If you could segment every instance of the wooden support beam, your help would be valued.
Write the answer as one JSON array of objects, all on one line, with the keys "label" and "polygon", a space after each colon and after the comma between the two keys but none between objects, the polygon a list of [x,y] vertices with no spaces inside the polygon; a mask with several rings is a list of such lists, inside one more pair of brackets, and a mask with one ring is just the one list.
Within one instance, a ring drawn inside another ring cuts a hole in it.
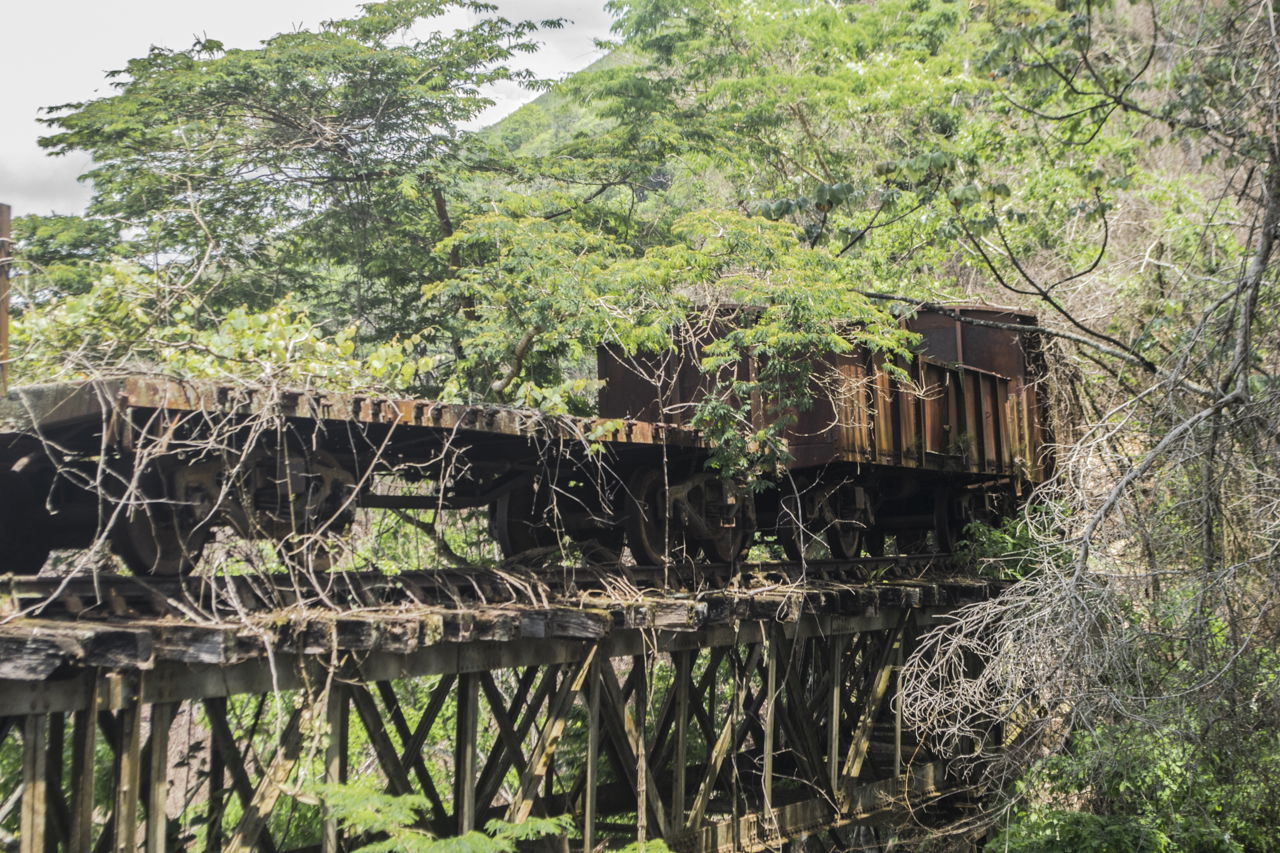
[{"label": "wooden support beam", "polygon": [[63,760],[66,730],[66,717],[62,714],[50,714],[49,719],[47,755],[47,813],[46,844],[50,853],[55,853],[60,848],[65,849],[69,843],[70,834],[71,814],[63,790]]},{"label": "wooden support beam", "polygon": [[45,840],[48,778],[48,758],[47,743],[48,716],[44,714],[32,714],[25,717],[22,730],[23,734],[22,793],[20,828],[20,853],[45,853]]},{"label": "wooden support beam", "polygon": [[[248,810],[254,798],[255,789],[246,770],[242,754],[228,722],[227,700],[223,699],[212,699],[205,702],[206,713],[217,755],[223,770],[230,775],[233,789],[243,808]],[[276,850],[274,842],[264,825],[259,829],[257,843],[261,850],[272,853]],[[215,835],[219,842],[218,846],[208,846],[207,850],[222,851],[221,836],[222,810],[217,815],[216,831]],[[224,771],[218,771],[217,779],[221,780]],[[211,798],[211,821],[214,805]],[[214,826],[211,822],[211,831]]]},{"label": "wooden support beam", "polygon": [[830,686],[827,708],[827,747],[826,762],[828,790],[833,793],[838,790],[840,770],[840,743],[842,698],[844,691],[844,683],[841,677],[841,668],[843,661],[843,653],[848,640],[847,636],[841,635],[830,638],[828,642],[827,680]]},{"label": "wooden support beam", "polygon": [[[523,744],[538,715],[555,688],[560,666],[553,666],[543,670],[541,679],[533,695],[525,706],[515,730],[516,739]],[[512,765],[512,759],[506,750],[492,750],[480,774],[477,802],[489,804],[494,799],[508,770]],[[523,676],[508,711],[509,716],[516,713],[524,694],[520,688],[530,679],[537,675],[537,668],[529,667]]]},{"label": "wooden support beam", "polygon": [[894,696],[892,700],[894,716],[894,764],[893,775],[896,779],[903,774],[903,748],[902,744],[903,726],[903,715],[901,681],[901,676],[903,664],[903,643],[898,643],[894,660]]},{"label": "wooden support beam", "polygon": [[407,768],[413,768],[423,792],[430,803],[436,820],[443,824],[447,819],[448,813],[424,760],[423,747],[437,718],[451,692],[455,676],[442,676],[433,689],[427,705],[411,735],[408,731],[407,724],[390,682],[379,682],[380,688],[385,686],[384,701],[393,712],[392,718],[404,745],[400,762]]},{"label": "wooden support beam", "polygon": [[813,731],[812,719],[807,714],[806,691],[800,679],[796,657],[801,643],[788,642],[782,651],[785,692],[784,700],[781,705],[783,727],[789,743],[804,767],[804,777],[820,785],[824,777],[823,770],[824,766],[823,755]]},{"label": "wooden support beam", "polygon": [[778,658],[779,638],[775,635],[768,640],[768,649],[766,659],[765,703],[763,709],[763,745],[762,791],[765,822],[773,821],[774,754],[776,750],[776,708],[779,700],[778,687]]},{"label": "wooden support beam", "polygon": [[350,696],[354,707],[365,730],[380,766],[387,778],[387,792],[393,795],[400,796],[412,793],[413,789],[398,752],[384,725],[375,700],[365,685],[356,684],[350,686]]},{"label": "wooden support beam", "polygon": [[588,655],[561,684],[548,706],[547,717],[537,743],[531,755],[528,767],[521,778],[518,790],[507,812],[507,820],[516,824],[525,820],[530,816],[537,791],[550,765],[551,760],[564,732],[574,700],[581,693],[595,657],[595,648]]},{"label": "wooden support beam", "polygon": [[875,664],[870,673],[871,682],[860,702],[860,714],[841,774],[845,780],[857,779],[860,773],[867,754],[875,721],[889,685],[896,653],[903,639],[906,622],[905,614],[895,629],[886,634]]},{"label": "wooden support beam", "polygon": [[116,853],[135,853],[138,845],[138,810],[142,770],[141,705],[135,701],[116,713],[119,747],[114,812],[115,817],[112,850]]},{"label": "wooden support beam", "polygon": [[[607,662],[601,668],[605,728],[609,731],[611,747],[615,750],[619,758],[621,778],[626,779],[640,802],[636,787],[637,777],[633,774],[637,765],[636,755],[645,745],[632,717],[627,711],[614,667]],[[669,826],[661,796],[652,775],[646,777],[647,795],[645,802],[657,825],[660,835],[666,836]]]},{"label": "wooden support beam", "polygon": [[475,829],[477,814],[476,787],[478,708],[478,677],[473,673],[459,674],[457,705],[457,722],[455,748],[454,810],[457,834],[462,835]]},{"label": "wooden support beam", "polygon": [[[348,686],[334,679],[329,683],[325,714],[328,733],[325,756],[324,782],[329,785],[338,785],[347,783],[350,706]],[[340,853],[341,833],[338,819],[326,808],[321,845],[321,853]]]},{"label": "wooden support beam", "polygon": [[271,813],[298,761],[301,750],[302,728],[313,716],[313,704],[306,704],[292,712],[281,736],[279,745],[242,816],[225,849],[226,853],[249,853],[259,849],[258,840],[263,833]]},{"label": "wooden support beam", "polygon": [[600,669],[603,663],[599,660],[593,660],[588,675],[588,697],[587,746],[585,758],[585,781],[583,805],[583,853],[594,853],[595,841],[600,736],[601,678]]},{"label": "wooden support beam", "polygon": [[690,696],[692,684],[695,652],[689,651],[682,651],[674,653],[675,673],[675,754],[673,764],[672,794],[670,811],[672,824],[678,826],[683,825],[685,811],[688,755],[688,727],[690,715]]},{"label": "wooden support beam", "polygon": [[168,824],[166,808],[169,790],[168,779],[168,751],[170,730],[177,708],[176,703],[159,703],[151,706],[150,727],[150,752],[147,771],[148,793],[146,807],[146,853],[163,853],[166,849]]},{"label": "wooden support beam", "polygon": [[[742,708],[741,676],[736,672],[733,682],[733,695],[731,712],[725,715],[725,720],[711,751],[706,772],[684,825],[686,830],[691,830],[701,822],[714,790],[716,782],[725,759],[740,744],[740,739],[734,735],[746,727],[741,724]],[[761,654],[761,646],[757,644],[753,646],[747,661],[741,672],[749,672],[755,668]],[[758,701],[765,699],[762,694]]]},{"label": "wooden support beam", "polygon": [[70,853],[91,853],[92,848],[93,814],[95,806],[95,761],[97,741],[97,726],[96,695],[91,701],[90,709],[74,712],[72,739],[71,776],[71,830],[69,844]]},{"label": "wooden support beam", "polygon": [[648,763],[648,747],[646,741],[646,720],[648,697],[648,654],[632,656],[632,666],[628,681],[635,682],[634,699],[635,739],[637,807],[637,841],[643,846],[648,840],[648,813],[647,804],[650,776]]},{"label": "wooden support beam", "polygon": [[497,729],[500,741],[518,774],[523,775],[527,766],[524,758],[523,738],[516,734],[516,725],[511,718],[511,713],[491,673],[478,673],[479,683]]}]

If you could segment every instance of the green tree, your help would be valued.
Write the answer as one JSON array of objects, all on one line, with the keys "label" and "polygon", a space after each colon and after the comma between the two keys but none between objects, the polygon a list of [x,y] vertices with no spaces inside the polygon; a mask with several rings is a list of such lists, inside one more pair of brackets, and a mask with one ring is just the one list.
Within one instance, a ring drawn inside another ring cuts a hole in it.
[{"label": "green tree", "polygon": [[[91,214],[138,228],[136,257],[176,282],[190,282],[211,297],[214,307],[267,305],[292,290],[327,316],[356,320],[365,339],[382,339],[430,326],[432,319],[419,297],[422,284],[449,274],[449,259],[433,253],[436,242],[451,235],[467,202],[462,186],[466,176],[492,167],[487,151],[460,127],[491,104],[484,87],[503,80],[536,87],[540,81],[512,64],[518,55],[536,50],[534,22],[512,22],[492,15],[494,6],[467,0],[392,0],[365,5],[360,16],[274,37],[255,50],[229,49],[209,38],[182,52],[157,48],[114,74],[117,92],[101,99],[54,108],[46,122],[56,130],[41,143],[56,154],[82,150],[93,156]],[[437,17],[452,8],[482,15],[476,24],[453,32],[430,31]]]}]

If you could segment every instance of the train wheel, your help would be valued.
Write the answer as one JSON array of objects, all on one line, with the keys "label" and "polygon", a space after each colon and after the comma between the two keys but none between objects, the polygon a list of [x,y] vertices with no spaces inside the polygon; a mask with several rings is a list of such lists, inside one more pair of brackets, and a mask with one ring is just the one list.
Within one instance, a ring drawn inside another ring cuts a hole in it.
[{"label": "train wheel", "polygon": [[528,552],[552,548],[558,544],[558,535],[548,522],[549,488],[544,484],[530,482],[507,493],[490,505],[489,513],[490,534],[497,543],[504,558],[509,559]]},{"label": "train wheel", "polygon": [[2,471],[0,475],[0,573],[31,575],[37,574],[47,559],[51,549],[47,534],[41,521],[44,514],[37,495],[26,478],[13,471]]},{"label": "train wheel", "polygon": [[141,475],[136,493],[129,498],[129,505],[122,507],[111,538],[112,548],[132,572],[141,575],[176,576],[190,573],[198,563],[210,534],[208,526],[190,523],[182,506],[172,502],[163,476],[152,470]]},{"label": "train wheel", "polygon": [[864,529],[853,524],[836,522],[830,525],[826,534],[827,543],[834,559],[856,559],[862,556]]},{"label": "train wheel", "polygon": [[730,563],[741,559],[750,548],[754,537],[754,530],[741,521],[730,528],[725,528],[720,536],[710,539],[701,539],[698,544],[706,558],[712,562],[723,563]]},{"label": "train wheel", "polygon": [[680,520],[669,518],[665,472],[660,468],[646,468],[636,471],[629,481],[625,503],[625,525],[627,542],[637,564],[659,566],[674,562],[684,562],[688,553],[685,531]]},{"label": "train wheel", "polygon": [[[733,485],[719,479],[701,477],[694,480],[694,485],[685,493],[683,507],[687,507],[687,511],[698,515],[697,532],[691,531],[687,534],[709,561],[716,563],[730,563],[740,559],[749,548],[754,538],[754,506],[749,495],[740,493]],[[732,524],[726,525],[725,520],[731,520]]]}]

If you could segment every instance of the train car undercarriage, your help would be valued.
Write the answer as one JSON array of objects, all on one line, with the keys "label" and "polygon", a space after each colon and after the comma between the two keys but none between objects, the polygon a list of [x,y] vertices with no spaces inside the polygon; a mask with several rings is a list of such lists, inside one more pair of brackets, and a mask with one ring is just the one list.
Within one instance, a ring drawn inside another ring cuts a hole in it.
[{"label": "train car undercarriage", "polygon": [[271,393],[215,385],[133,377],[105,382],[16,389],[0,410],[0,560],[11,572],[36,573],[52,549],[106,544],[137,574],[178,575],[194,571],[209,540],[221,529],[239,538],[269,540],[284,552],[322,553],[326,541],[349,530],[359,508],[400,511],[487,510],[489,533],[507,560],[556,560],[567,547],[598,563],[629,559],[640,565],[737,562],[756,544],[775,544],[793,561],[949,550],[967,520],[996,517],[1012,508],[1021,484],[1015,475],[958,470],[927,470],[869,462],[837,462],[793,469],[767,485],[733,482],[704,467],[709,452],[692,429],[638,421],[553,418],[534,411],[319,394]]}]

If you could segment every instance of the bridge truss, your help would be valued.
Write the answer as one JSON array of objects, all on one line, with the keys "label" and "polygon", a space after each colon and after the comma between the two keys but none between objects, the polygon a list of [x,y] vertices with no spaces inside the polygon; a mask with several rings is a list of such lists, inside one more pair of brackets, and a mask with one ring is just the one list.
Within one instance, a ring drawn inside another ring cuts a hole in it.
[{"label": "bridge truss", "polygon": [[631,580],[621,593],[616,570],[559,570],[552,588],[499,572],[339,573],[310,578],[143,580],[124,577],[0,580],[0,594],[11,616],[0,628],[0,840],[19,851],[337,851],[354,849],[372,838],[350,830],[326,806],[333,785],[417,798],[417,825],[441,837],[481,829],[489,820],[570,815],[576,831],[559,848],[591,850],[661,837],[674,851],[773,850],[799,839],[823,837],[832,848],[849,849],[856,834],[894,832],[964,803],[948,770],[902,722],[895,674],[919,635],[958,606],[993,595],[992,583],[950,576],[944,564],[901,558],[834,567],[754,567],[718,587],[696,581],[658,591]]}]

